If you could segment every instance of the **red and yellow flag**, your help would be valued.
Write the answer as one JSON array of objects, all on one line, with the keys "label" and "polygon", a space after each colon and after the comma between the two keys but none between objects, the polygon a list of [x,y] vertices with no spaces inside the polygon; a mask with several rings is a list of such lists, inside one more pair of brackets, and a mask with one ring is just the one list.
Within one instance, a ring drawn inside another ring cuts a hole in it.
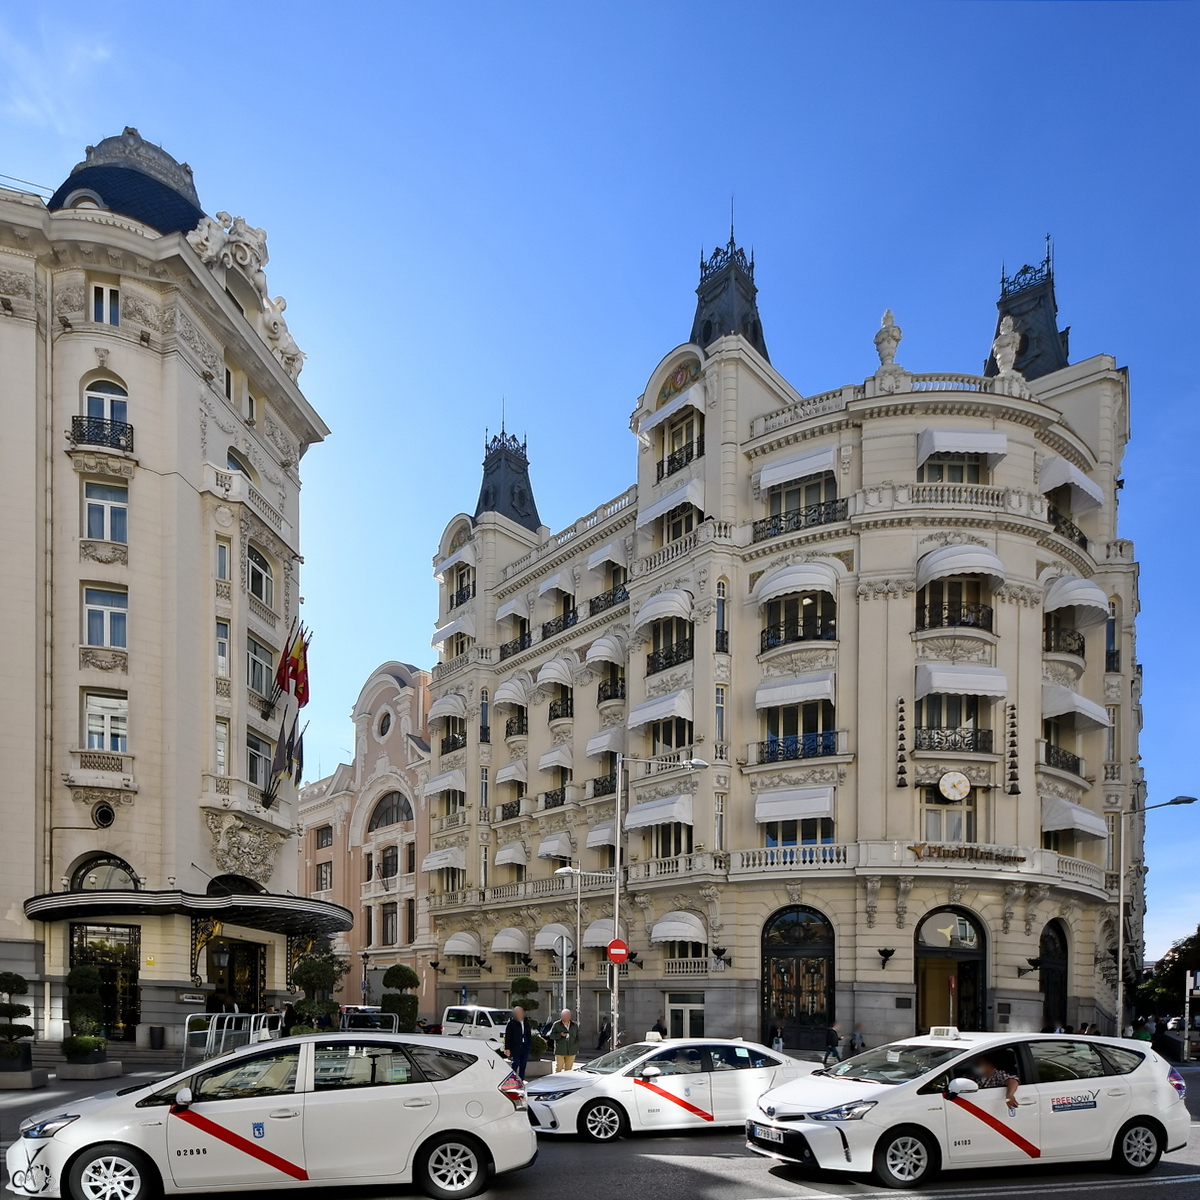
[{"label": "red and yellow flag", "polygon": [[305,707],[309,699],[309,682],[307,658],[308,641],[301,629],[289,653],[287,667],[288,678],[294,682],[294,692],[299,708]]}]

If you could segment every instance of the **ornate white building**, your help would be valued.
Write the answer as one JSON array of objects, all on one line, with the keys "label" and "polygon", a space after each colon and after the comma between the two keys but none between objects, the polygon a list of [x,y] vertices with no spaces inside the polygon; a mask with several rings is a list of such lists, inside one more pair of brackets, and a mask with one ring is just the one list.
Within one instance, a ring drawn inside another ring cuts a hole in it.
[{"label": "ornate white building", "polygon": [[48,203],[32,194],[0,189],[0,407],[3,411],[6,586],[1,604],[10,638],[0,750],[4,836],[0,844],[0,965],[31,977],[39,1037],[60,1033],[61,982],[73,964],[92,961],[103,971],[108,1036],[129,1039],[149,1024],[177,1028],[183,1012],[205,1006],[214,991],[254,1008],[285,995],[291,958],[315,936],[348,928],[352,915],[337,906],[296,898],[296,795],[291,783],[269,787],[276,740],[296,709],[271,702],[274,672],[298,615],[300,459],[329,432],[296,384],[303,361],[265,279],[266,235],[240,218],[202,213],[190,169],[129,129],[94,146]]},{"label": "ornate white building", "polygon": [[[625,980],[627,1034],[636,1036],[662,1013],[673,1031],[783,1037],[788,1046],[817,1045],[829,1020],[863,1021],[875,1041],[950,1021],[971,1029],[1036,1029],[1050,1021],[1113,1023],[1120,817],[1139,803],[1139,672],[1134,653],[1137,566],[1116,525],[1120,464],[1129,429],[1128,376],[1105,354],[1072,365],[1056,321],[1050,260],[1003,283],[993,355],[982,374],[913,374],[895,361],[902,334],[889,312],[875,338],[880,366],[862,382],[803,397],[769,364],[750,262],[732,241],[703,264],[692,337],[658,363],[635,407],[636,483],[555,535],[537,518],[524,446],[503,433],[488,445],[478,507],[448,522],[433,561],[441,587],[431,714],[433,820],[429,869],[442,997],[501,1001],[507,977],[529,973],[557,992],[562,946],[575,943],[575,881],[552,872],[568,861],[583,866],[582,944],[569,962],[568,999],[578,970],[585,1022],[596,1024],[608,1004],[602,948],[612,936],[615,753],[650,761],[632,766],[619,931],[636,953]],[[1142,900],[1132,891],[1130,961],[1136,961]],[[1141,828],[1133,818],[1128,855],[1140,880]]]}]

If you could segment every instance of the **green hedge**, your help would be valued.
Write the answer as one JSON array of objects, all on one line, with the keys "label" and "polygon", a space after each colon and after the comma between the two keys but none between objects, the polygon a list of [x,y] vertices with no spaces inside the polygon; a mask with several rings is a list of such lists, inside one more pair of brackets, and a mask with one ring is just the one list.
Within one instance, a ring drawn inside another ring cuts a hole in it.
[{"label": "green hedge", "polygon": [[418,997],[409,993],[384,994],[381,999],[381,1011],[389,1013],[395,1013],[398,1017],[398,1031],[410,1033],[415,1031],[418,1014]]}]

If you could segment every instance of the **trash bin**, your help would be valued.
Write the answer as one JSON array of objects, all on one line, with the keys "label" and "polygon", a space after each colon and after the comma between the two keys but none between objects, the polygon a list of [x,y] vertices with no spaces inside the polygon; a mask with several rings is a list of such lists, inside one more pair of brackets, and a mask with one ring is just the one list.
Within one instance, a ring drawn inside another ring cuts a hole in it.
[{"label": "trash bin", "polygon": [[157,1051],[164,1049],[165,1041],[165,1027],[159,1026],[150,1026],[149,1031],[150,1049]]}]

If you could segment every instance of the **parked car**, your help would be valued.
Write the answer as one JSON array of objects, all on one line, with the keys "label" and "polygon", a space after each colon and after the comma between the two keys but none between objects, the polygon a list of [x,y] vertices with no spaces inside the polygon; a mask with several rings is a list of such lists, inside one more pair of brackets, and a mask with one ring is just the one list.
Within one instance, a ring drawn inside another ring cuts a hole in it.
[{"label": "parked car", "polygon": [[946,1028],[868,1051],[832,1067],[762,1094],[746,1125],[748,1147],[762,1155],[826,1170],[872,1173],[881,1184],[897,1188],[924,1186],[942,1169],[1006,1166],[1036,1161],[1061,1162],[1110,1159],[1117,1169],[1136,1174],[1152,1170],[1164,1151],[1185,1147],[1190,1123],[1182,1076],[1145,1043],[1094,1037],[968,1033]]},{"label": "parked car", "polygon": [[507,1010],[475,1005],[447,1006],[443,1013],[442,1033],[447,1036],[460,1036],[484,1041],[494,1049],[502,1048],[505,1028],[512,1014]]},{"label": "parked car", "polygon": [[739,1040],[713,1038],[634,1043],[610,1052],[568,1072],[560,1072],[530,1082],[528,1092],[531,1119],[540,1134],[581,1134],[593,1141],[610,1142],[631,1131],[710,1127],[716,1125],[740,1125],[756,1098],[766,1090],[813,1070],[817,1064],[800,1062],[756,1044]]},{"label": "parked car", "polygon": [[460,1200],[484,1189],[490,1176],[526,1167],[537,1157],[536,1137],[529,1124],[524,1084],[486,1044],[465,1046],[461,1040],[361,1032],[307,1035],[249,1046],[162,1081],[75,1101],[28,1118],[6,1155],[11,1189],[19,1195],[90,1200],[147,1200],[159,1191],[262,1190],[303,1183],[334,1186],[416,1184],[436,1200]]}]

